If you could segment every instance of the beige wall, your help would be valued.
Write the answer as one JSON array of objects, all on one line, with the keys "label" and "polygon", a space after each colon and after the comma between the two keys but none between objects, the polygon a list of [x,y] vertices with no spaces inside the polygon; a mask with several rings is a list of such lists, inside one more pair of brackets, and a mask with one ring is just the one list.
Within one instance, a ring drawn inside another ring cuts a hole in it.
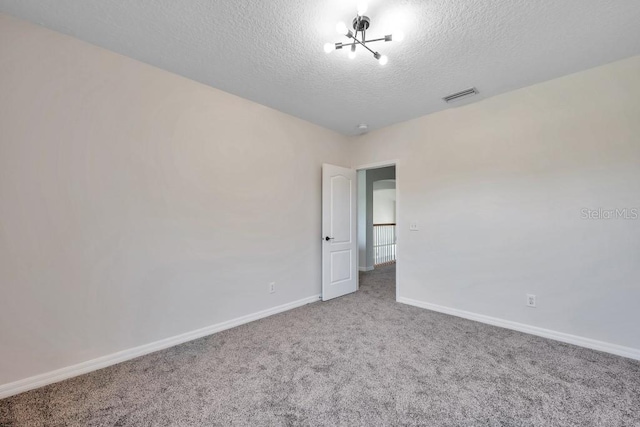
[{"label": "beige wall", "polygon": [[[320,293],[320,172],[322,163],[349,164],[343,136],[284,114],[39,27],[0,14],[0,385],[217,323]],[[276,294],[267,293],[267,283],[276,281]]]},{"label": "beige wall", "polygon": [[[640,220],[582,220],[582,208],[640,208],[640,57],[636,57],[376,131],[352,141],[353,165],[400,159],[397,170],[399,218],[399,284],[401,297],[508,320],[629,347],[640,350]],[[537,294],[538,309],[524,307],[526,293]],[[418,222],[421,231],[409,232],[409,222]]]}]

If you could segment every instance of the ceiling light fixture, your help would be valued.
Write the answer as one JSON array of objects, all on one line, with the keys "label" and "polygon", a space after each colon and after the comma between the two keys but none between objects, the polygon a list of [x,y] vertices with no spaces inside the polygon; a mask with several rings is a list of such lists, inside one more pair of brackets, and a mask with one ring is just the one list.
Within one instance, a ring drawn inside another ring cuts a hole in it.
[{"label": "ceiling light fixture", "polygon": [[[380,65],[385,65],[388,61],[388,57],[370,49],[367,43],[371,43],[381,41],[389,42],[393,40],[393,35],[387,35],[381,38],[366,40],[366,32],[370,26],[370,18],[364,15],[367,10],[367,3],[360,3],[357,8],[357,15],[353,20],[353,31],[350,30],[344,22],[339,22],[336,26],[336,31],[341,34],[354,41],[350,43],[334,43],[336,44],[327,43],[323,46],[326,53],[330,53],[334,50],[342,49],[346,47],[350,48],[348,57],[351,59],[355,58],[357,45],[361,46],[373,54],[374,58],[379,61]],[[397,41],[404,39],[404,34],[399,34]]]}]

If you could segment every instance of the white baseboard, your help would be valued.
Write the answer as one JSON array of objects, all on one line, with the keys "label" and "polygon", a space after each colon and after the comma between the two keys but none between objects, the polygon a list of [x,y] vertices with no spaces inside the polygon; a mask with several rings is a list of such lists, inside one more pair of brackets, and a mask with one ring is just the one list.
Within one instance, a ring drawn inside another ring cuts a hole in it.
[{"label": "white baseboard", "polygon": [[556,331],[479,314],[406,298],[400,297],[396,301],[406,304],[479,322],[538,336],[578,346],[596,350],[636,360],[640,360],[640,349],[631,348]]},{"label": "white baseboard", "polygon": [[374,267],[359,267],[359,271],[363,272],[372,271],[374,270]]},{"label": "white baseboard", "polygon": [[74,365],[7,384],[0,385],[0,399],[8,397],[27,391],[104,368],[119,363],[203,337],[244,324],[321,300],[319,294],[310,297],[220,323],[141,346],[104,356]]}]

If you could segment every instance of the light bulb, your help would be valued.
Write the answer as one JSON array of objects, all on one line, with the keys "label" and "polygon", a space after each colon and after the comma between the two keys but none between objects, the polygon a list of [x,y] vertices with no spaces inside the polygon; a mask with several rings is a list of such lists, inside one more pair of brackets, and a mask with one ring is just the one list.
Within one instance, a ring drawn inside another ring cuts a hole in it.
[{"label": "light bulb", "polygon": [[368,8],[368,6],[366,2],[360,2],[357,7],[357,12],[359,16],[363,16],[366,12]]},{"label": "light bulb", "polygon": [[325,53],[329,54],[330,53],[335,49],[335,45],[331,43],[327,43],[324,45],[324,49]]},{"label": "light bulb", "polygon": [[386,65],[388,62],[388,57],[386,55],[382,55],[379,59],[379,64],[382,65]]},{"label": "light bulb", "polygon": [[393,33],[393,41],[400,42],[401,42],[404,40],[405,36],[404,32],[400,31]]},{"label": "light bulb", "polygon": [[348,29],[345,23],[341,21],[336,25],[336,30],[339,34],[343,35],[347,35],[349,30]]},{"label": "light bulb", "polygon": [[348,55],[348,56],[350,59],[354,59],[356,56],[356,45],[352,43],[350,51]]}]

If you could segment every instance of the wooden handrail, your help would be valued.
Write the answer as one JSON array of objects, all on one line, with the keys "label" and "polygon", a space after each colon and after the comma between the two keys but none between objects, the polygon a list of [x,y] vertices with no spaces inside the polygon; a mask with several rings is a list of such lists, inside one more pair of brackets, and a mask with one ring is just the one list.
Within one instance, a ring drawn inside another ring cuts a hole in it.
[{"label": "wooden handrail", "polygon": [[384,223],[380,224],[373,224],[374,227],[379,226],[396,226],[396,223]]}]

